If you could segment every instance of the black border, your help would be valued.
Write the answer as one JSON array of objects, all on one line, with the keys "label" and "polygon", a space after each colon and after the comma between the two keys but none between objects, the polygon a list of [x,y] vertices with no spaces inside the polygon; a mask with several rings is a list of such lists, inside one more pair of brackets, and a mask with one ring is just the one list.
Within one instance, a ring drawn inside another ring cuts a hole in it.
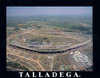
[{"label": "black border", "polygon": [[92,4],[96,1],[94,0],[6,0],[7,7],[8,6],[64,6],[68,5],[66,6],[75,5],[84,5],[82,6],[86,5],[88,6],[89,5],[94,5]]},{"label": "black border", "polygon": [[[93,58],[94,56],[93,61],[93,71],[91,72],[76,72],[81,75],[81,78],[100,78],[100,60],[99,62],[100,56],[100,48],[99,50],[100,43],[99,37],[100,38],[99,32],[100,34],[99,26],[99,22],[100,18],[99,14],[100,14],[99,10],[100,5],[98,0],[81,0],[83,1],[79,0],[65,0],[59,1],[61,0],[56,1],[58,0],[53,0],[53,2],[50,0],[39,0],[41,1],[37,0],[12,0],[6,1],[8,0],[4,1],[3,0],[1,1],[0,10],[0,25],[1,23],[0,28],[0,78],[19,78],[18,72],[6,72],[6,7],[9,6],[92,6],[93,8]],[[43,73],[45,73],[44,71]],[[50,73],[51,75],[51,72]]]}]

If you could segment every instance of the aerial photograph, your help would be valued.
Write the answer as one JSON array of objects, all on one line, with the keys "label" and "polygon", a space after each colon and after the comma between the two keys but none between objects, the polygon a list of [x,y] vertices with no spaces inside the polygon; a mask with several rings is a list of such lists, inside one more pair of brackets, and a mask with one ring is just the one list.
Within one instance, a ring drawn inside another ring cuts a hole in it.
[{"label": "aerial photograph", "polygon": [[93,15],[93,8],[90,6],[64,6],[55,6],[57,7],[51,6],[32,6],[28,7],[24,6],[7,6],[6,9],[6,70],[9,71],[93,71],[93,29],[92,31],[93,25],[93,21],[92,23]]}]

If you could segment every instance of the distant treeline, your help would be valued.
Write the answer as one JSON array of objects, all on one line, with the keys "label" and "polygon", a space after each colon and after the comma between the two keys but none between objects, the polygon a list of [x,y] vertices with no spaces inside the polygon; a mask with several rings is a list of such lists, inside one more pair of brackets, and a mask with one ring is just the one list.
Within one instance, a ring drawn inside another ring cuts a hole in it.
[{"label": "distant treeline", "polygon": [[[72,31],[81,32],[85,34],[92,34],[92,17],[88,16],[31,16],[27,17],[23,16],[24,17],[20,16],[15,16],[17,17],[14,16],[12,17],[7,17],[7,26],[10,27],[15,27],[15,30],[19,30],[20,25],[19,27],[18,24],[25,24],[29,21],[37,21],[44,22],[48,25],[50,25],[54,26],[68,29],[68,31],[74,32]],[[30,27],[30,25],[28,24],[21,27],[26,28]],[[89,26],[83,26],[80,24],[86,24]]]}]

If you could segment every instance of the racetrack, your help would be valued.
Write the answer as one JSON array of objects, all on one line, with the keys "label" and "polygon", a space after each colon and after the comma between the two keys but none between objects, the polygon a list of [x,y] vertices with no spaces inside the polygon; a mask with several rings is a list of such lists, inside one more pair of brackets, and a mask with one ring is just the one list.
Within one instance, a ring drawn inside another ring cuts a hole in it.
[{"label": "racetrack", "polygon": [[83,46],[88,44],[88,43],[92,42],[92,41],[89,37],[87,41],[81,43],[75,44],[67,48],[61,50],[55,51],[48,51],[50,50],[46,51],[48,50],[45,51],[35,50],[31,48],[23,46],[9,42],[12,37],[11,37],[9,38],[8,39],[8,44],[11,46],[15,47],[26,50],[33,52],[36,52],[44,54],[48,54],[61,53],[67,52],[67,51],[75,49]]}]

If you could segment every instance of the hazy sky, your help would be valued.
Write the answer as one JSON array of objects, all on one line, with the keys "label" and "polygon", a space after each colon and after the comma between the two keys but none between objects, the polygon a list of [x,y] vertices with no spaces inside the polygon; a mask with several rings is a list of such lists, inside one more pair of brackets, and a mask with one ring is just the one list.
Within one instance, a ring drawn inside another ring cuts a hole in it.
[{"label": "hazy sky", "polygon": [[92,15],[92,7],[39,7],[35,6],[37,7],[7,7],[6,11],[7,9],[7,16],[31,16],[34,15],[32,16],[37,15]]}]

